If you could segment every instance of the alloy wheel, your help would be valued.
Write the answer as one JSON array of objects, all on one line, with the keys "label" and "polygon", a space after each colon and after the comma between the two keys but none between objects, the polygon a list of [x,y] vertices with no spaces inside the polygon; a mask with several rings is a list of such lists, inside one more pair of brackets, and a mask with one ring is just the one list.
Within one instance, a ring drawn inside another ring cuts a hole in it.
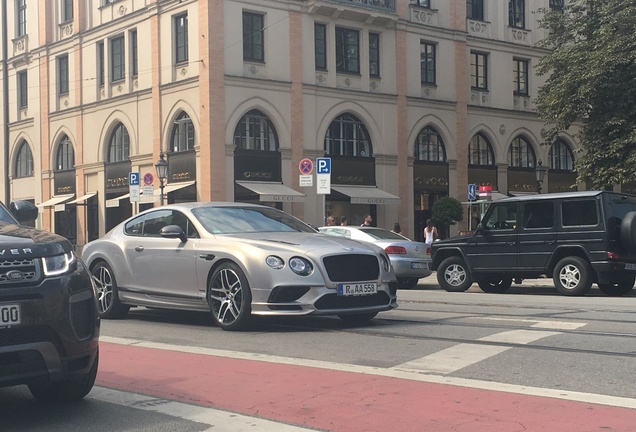
[{"label": "alloy wheel", "polygon": [[109,270],[103,266],[99,266],[92,271],[92,276],[97,292],[98,305],[100,315],[107,311],[112,304],[113,300],[113,280]]},{"label": "alloy wheel", "polygon": [[215,276],[212,282],[209,293],[211,306],[215,317],[219,323],[228,324],[232,324],[238,320],[243,306],[243,289],[239,275],[230,268],[223,268]]},{"label": "alloy wheel", "polygon": [[465,281],[467,276],[466,271],[462,266],[457,264],[454,264],[446,268],[444,275],[446,281],[449,285],[456,286],[460,286]]},{"label": "alloy wheel", "polygon": [[579,269],[577,266],[570,264],[563,266],[559,274],[559,278],[561,283],[563,287],[567,289],[571,289],[576,288],[579,284],[581,280],[581,274]]}]

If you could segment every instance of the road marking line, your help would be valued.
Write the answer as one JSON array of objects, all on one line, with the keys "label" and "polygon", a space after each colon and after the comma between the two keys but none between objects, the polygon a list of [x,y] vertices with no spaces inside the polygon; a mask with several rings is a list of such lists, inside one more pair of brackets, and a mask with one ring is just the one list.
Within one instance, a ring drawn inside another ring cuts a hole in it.
[{"label": "road marking line", "polygon": [[472,388],[559,399],[627,408],[636,409],[636,399],[573,391],[542,388],[495,382],[428,374],[415,371],[405,371],[383,368],[305,359],[214,349],[201,347],[185,346],[114,337],[100,336],[101,342],[155,349],[246,360],[284,364],[346,372],[388,377],[423,382],[442,384]]},{"label": "road marking line", "polygon": [[[511,349],[511,347],[503,346],[494,346],[466,343],[462,343],[421,358],[395,366],[391,369],[429,373],[444,374],[449,374],[458,370],[479,362]],[[512,330],[477,339],[481,341],[507,343],[523,345],[542,338],[559,334],[555,332],[546,332],[526,330]]]},{"label": "road marking line", "polygon": [[486,320],[501,321],[513,322],[526,323],[532,323],[531,327],[536,328],[541,328],[559,330],[575,330],[588,324],[586,323],[577,322],[561,321],[535,320],[529,319],[508,318],[489,317],[482,318]]},{"label": "road marking line", "polygon": [[316,429],[303,428],[282,423],[234,413],[227,411],[193,405],[147,396],[100,387],[94,387],[87,397],[88,398],[141,410],[155,412],[193,422],[200,423],[210,426],[205,432],[220,431],[247,432],[261,431],[280,432],[300,432],[315,431]]}]

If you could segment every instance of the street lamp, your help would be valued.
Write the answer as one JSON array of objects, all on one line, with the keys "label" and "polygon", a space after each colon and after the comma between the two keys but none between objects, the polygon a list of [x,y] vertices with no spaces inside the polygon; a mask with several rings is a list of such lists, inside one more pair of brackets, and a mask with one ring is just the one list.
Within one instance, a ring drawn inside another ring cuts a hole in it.
[{"label": "street lamp", "polygon": [[541,194],[541,187],[544,180],[545,175],[547,171],[547,168],[542,166],[542,162],[543,161],[539,160],[535,169],[535,173],[537,185],[537,193]]},{"label": "street lamp", "polygon": [[168,163],[165,159],[165,154],[162,152],[160,152],[160,158],[155,164],[156,172],[158,177],[160,181],[160,205],[163,206],[164,204],[164,189],[165,185],[164,183],[167,178],[168,174]]}]

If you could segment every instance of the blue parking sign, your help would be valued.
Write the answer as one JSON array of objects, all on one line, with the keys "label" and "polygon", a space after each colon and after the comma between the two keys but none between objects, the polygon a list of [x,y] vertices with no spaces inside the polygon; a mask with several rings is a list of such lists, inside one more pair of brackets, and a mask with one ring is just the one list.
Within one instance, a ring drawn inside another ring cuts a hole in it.
[{"label": "blue parking sign", "polygon": [[138,172],[129,172],[129,186],[139,186],[140,184],[140,173]]},{"label": "blue parking sign", "polygon": [[316,161],[316,173],[319,174],[330,174],[331,172],[331,158],[317,158]]},{"label": "blue parking sign", "polygon": [[475,184],[468,184],[468,199],[469,201],[473,201],[476,200],[477,194],[477,185]]}]

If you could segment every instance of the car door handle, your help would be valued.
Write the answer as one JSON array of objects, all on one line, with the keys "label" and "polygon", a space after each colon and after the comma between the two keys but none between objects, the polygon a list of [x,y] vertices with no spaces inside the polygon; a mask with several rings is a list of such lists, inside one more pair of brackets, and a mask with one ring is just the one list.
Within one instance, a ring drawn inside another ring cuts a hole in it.
[{"label": "car door handle", "polygon": [[515,242],[507,242],[507,245],[512,246],[513,246],[517,243]]},{"label": "car door handle", "polygon": [[134,251],[141,252],[144,250],[144,247],[140,245],[138,247],[137,245],[134,249],[136,250]]},{"label": "car door handle", "polygon": [[549,240],[544,243],[548,244],[554,244],[555,242],[555,240]]}]

